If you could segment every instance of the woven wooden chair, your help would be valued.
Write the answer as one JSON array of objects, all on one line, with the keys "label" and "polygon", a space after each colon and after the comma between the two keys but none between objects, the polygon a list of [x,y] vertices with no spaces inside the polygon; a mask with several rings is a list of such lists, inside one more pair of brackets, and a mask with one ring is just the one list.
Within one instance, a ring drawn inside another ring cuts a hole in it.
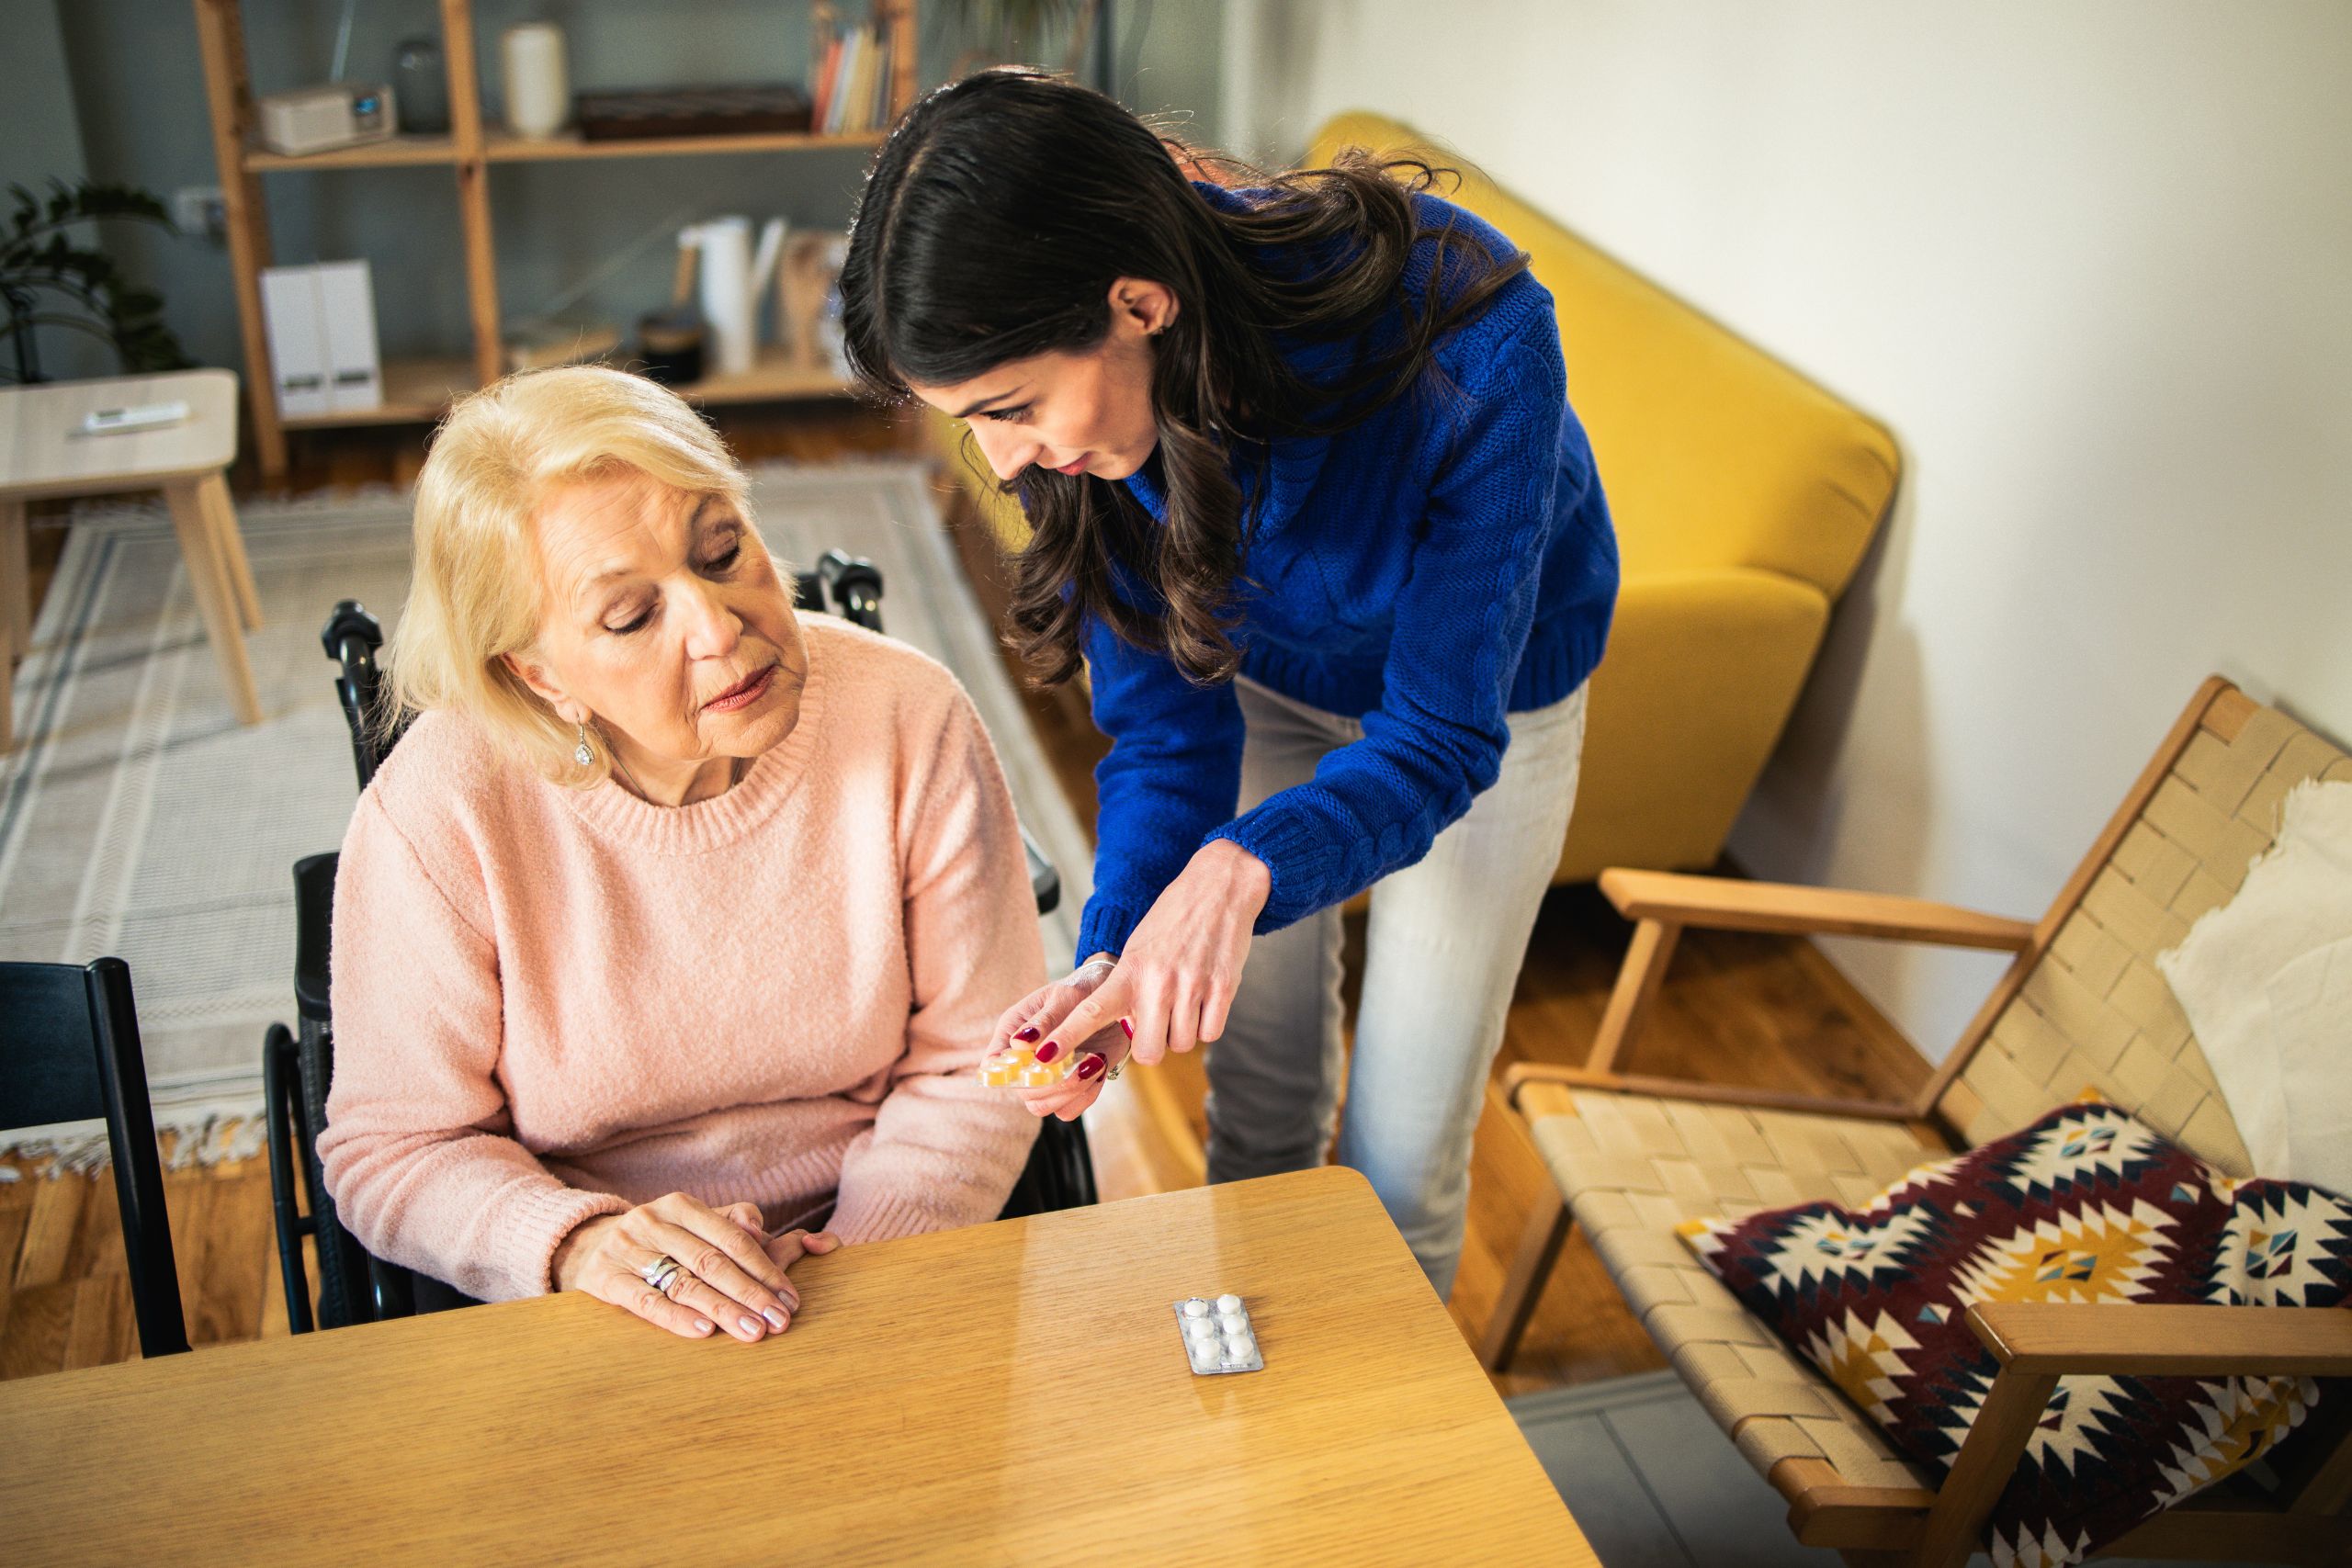
[{"label": "woven wooden chair", "polygon": [[[2049,910],[2033,925],[1908,898],[1643,872],[1606,872],[1603,891],[1637,929],[1588,1065],[1513,1066],[1505,1084],[1560,1189],[1532,1214],[1479,1356],[1491,1371],[1508,1365],[1541,1287],[1571,1229],[1578,1226],[1656,1341],[1744,1454],[1791,1502],[1790,1527],[1804,1544],[1839,1549],[1850,1563],[1959,1565],[1969,1556],[2061,1373],[2352,1375],[2352,1310],[1990,1303],[1970,1311],[1970,1325],[2001,1364],[1996,1385],[1939,1489],[1695,1260],[1674,1231],[1680,1221],[1826,1200],[1859,1205],[1918,1163],[2008,1134],[2092,1085],[2165,1135],[2231,1175],[2251,1175],[2245,1147],[2189,1025],[2152,962],[2203,912],[2228,900],[2273,837],[2283,796],[2301,780],[2352,778],[2352,758],[2218,678],[2206,682]],[[1843,1101],[1621,1074],[1613,1066],[1639,1032],[1679,932],[1689,927],[1879,938],[2007,951],[2017,954],[1939,1072],[1908,1104]],[[2284,1508],[2253,1507],[2225,1485],[2145,1523],[2109,1551],[2170,1558],[2337,1562],[2352,1542],[2352,1440],[2311,1442]]]}]

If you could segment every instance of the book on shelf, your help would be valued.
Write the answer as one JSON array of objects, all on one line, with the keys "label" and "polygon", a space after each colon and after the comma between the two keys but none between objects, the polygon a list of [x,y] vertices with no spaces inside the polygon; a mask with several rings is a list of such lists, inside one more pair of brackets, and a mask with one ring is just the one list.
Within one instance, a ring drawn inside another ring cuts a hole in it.
[{"label": "book on shelf", "polygon": [[844,41],[839,35],[830,39],[816,64],[812,85],[812,129],[820,134],[829,131],[837,94],[836,87]]},{"label": "book on shelf", "polygon": [[861,28],[846,36],[829,129],[835,133],[846,133],[854,129],[851,119],[851,107],[856,100],[856,90],[870,41],[868,33]]},{"label": "book on shelf", "polygon": [[892,43],[887,32],[878,25],[853,29],[829,40],[812,68],[813,129],[821,135],[864,134],[880,129],[888,119]]},{"label": "book on shelf", "polygon": [[845,131],[855,132],[869,130],[868,116],[870,108],[875,60],[877,52],[877,40],[871,32],[861,31],[856,69],[852,78],[846,103],[847,120],[843,128]]},{"label": "book on shelf", "polygon": [[866,106],[865,130],[877,131],[888,124],[889,82],[891,68],[892,39],[877,28],[870,90],[864,101]]}]

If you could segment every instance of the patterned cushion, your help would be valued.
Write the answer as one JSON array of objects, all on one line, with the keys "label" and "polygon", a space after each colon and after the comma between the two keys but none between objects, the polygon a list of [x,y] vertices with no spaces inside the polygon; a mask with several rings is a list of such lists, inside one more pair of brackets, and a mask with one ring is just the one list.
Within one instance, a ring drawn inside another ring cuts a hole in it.
[{"label": "patterned cushion", "polygon": [[[2352,1303],[2352,1204],[2304,1183],[2233,1179],[2174,1147],[2126,1113],[2088,1095],[2009,1136],[1913,1171],[1858,1212],[1824,1201],[1679,1227],[1690,1248],[1755,1313],[1811,1360],[1911,1459],[1939,1473],[1949,1467],[1989,1389],[1998,1364],[1964,1324],[1964,1308],[1979,1302],[2330,1305]],[[2252,1461],[2301,1423],[2320,1392],[2311,1380],[2064,1377],[1989,1522],[1987,1548],[2000,1567],[2076,1562],[2147,1517]]]}]

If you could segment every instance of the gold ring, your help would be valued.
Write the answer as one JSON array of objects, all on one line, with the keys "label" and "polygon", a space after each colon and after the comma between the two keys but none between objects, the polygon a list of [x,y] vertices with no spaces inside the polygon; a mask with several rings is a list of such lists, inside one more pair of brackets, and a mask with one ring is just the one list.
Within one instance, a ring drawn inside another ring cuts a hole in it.
[{"label": "gold ring", "polygon": [[1103,1082],[1107,1083],[1117,1078],[1121,1075],[1125,1063],[1121,1062],[1110,1066],[1104,1075]]}]

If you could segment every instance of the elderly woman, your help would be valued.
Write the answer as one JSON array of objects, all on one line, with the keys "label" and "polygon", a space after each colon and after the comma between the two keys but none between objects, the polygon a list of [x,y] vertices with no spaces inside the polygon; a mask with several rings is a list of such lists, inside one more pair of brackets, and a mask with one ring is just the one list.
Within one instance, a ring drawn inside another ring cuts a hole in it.
[{"label": "elderly woman", "polygon": [[389,652],[394,692],[422,716],[360,798],[340,859],[333,969],[338,1061],[320,1153],[343,1221],[369,1249],[486,1300],[579,1289],[686,1337],[782,1333],[798,1303],[786,1269],[804,1253],[991,1219],[1006,1200],[1035,1134],[1032,1117],[970,1073],[1002,1008],[1043,979],[1042,948],[1013,810],[989,740],[955,678],[918,651],[826,617],[801,620],[752,519],[745,479],[719,441],[676,396],[641,378],[595,367],[515,376],[460,402],[441,429],[416,490],[414,585]]}]

